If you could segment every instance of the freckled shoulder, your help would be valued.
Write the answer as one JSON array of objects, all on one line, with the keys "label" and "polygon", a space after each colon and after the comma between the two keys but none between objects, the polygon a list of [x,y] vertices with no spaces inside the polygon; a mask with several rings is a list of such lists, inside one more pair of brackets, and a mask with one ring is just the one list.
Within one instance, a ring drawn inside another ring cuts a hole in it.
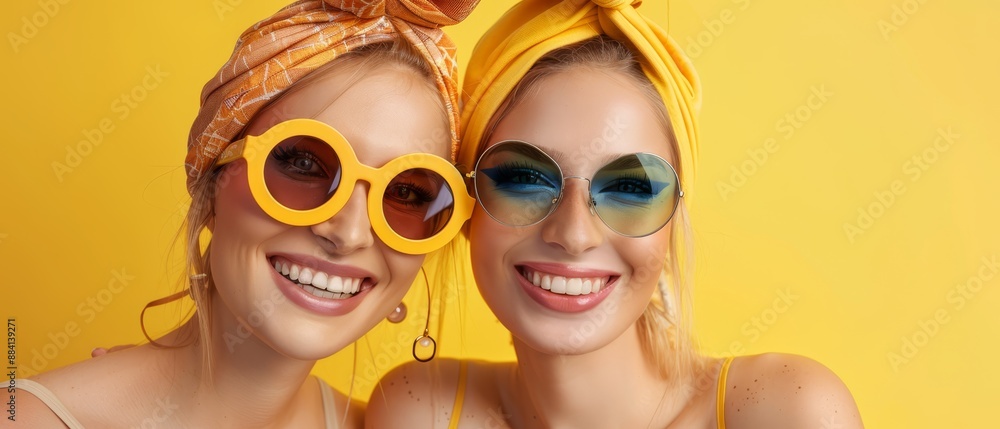
[{"label": "freckled shoulder", "polygon": [[770,353],[736,358],[731,365],[725,388],[725,416],[727,429],[769,428],[774,429],[811,427],[851,429],[863,427],[857,406],[848,388],[830,369],[811,359],[791,354]]},{"label": "freckled shoulder", "polygon": [[390,429],[404,427],[439,428],[447,428],[458,385],[460,361],[453,359],[442,359],[438,358],[426,363],[416,362],[407,362],[395,368],[384,376],[371,394],[366,413],[365,427]]},{"label": "freckled shoulder", "polygon": [[493,416],[489,411],[499,407],[498,381],[501,375],[508,373],[512,364],[450,359],[436,359],[428,363],[408,362],[392,370],[383,378],[370,397],[366,414],[366,427],[370,429],[391,429],[403,427],[437,428],[446,429],[454,418],[456,398],[459,392],[461,365],[466,365],[463,397],[459,417],[462,428],[479,426],[484,419]]}]

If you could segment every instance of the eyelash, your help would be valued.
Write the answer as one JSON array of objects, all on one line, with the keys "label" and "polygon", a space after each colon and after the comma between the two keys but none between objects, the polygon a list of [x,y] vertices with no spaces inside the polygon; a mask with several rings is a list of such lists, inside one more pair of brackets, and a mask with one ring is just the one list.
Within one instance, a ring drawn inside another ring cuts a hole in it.
[{"label": "eyelash", "polygon": [[411,207],[415,207],[419,205],[428,203],[434,200],[434,198],[430,190],[418,184],[410,182],[398,183],[392,185],[385,193],[389,194],[391,190],[396,189],[403,188],[415,194],[417,198],[417,201],[404,201],[396,199],[396,200],[405,205]]},{"label": "eyelash", "polygon": [[528,175],[537,180],[542,180],[546,182],[550,182],[543,173],[534,168],[531,164],[524,162],[507,162],[494,167],[496,177],[492,177],[496,183],[507,182],[513,182],[518,176]]},{"label": "eyelash", "polygon": [[[301,149],[281,147],[273,148],[272,155],[276,161],[280,162],[283,168],[294,168],[298,174],[314,177],[328,177],[322,163],[313,153]],[[310,160],[314,165],[322,171],[322,174],[306,172],[302,171],[291,162],[294,159],[299,157],[306,158]]]},{"label": "eyelash", "polygon": [[609,182],[609,186],[606,186],[600,191],[603,192],[612,186],[619,186],[624,182],[638,187],[643,192],[631,192],[631,194],[638,194],[642,193],[649,194],[653,194],[651,182],[646,174],[627,174],[618,177]]}]

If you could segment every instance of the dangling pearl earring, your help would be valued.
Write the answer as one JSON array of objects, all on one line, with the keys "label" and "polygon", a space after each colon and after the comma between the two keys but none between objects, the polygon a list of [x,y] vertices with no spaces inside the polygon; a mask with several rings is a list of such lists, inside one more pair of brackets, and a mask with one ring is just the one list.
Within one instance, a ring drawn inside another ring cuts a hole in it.
[{"label": "dangling pearl earring", "polygon": [[389,322],[397,324],[402,322],[405,318],[407,314],[407,308],[405,303],[401,302],[386,318]]},{"label": "dangling pearl earring", "polygon": [[[427,288],[428,299],[427,314],[423,334],[417,337],[414,341],[412,348],[412,354],[415,360],[422,362],[427,362],[433,359],[436,354],[437,342],[429,335],[429,327],[431,308],[431,292],[428,278],[425,271],[421,267],[421,272],[425,279],[425,284]],[[423,349],[430,349],[430,353],[429,356],[423,358],[417,353],[418,349],[418,346]]]}]

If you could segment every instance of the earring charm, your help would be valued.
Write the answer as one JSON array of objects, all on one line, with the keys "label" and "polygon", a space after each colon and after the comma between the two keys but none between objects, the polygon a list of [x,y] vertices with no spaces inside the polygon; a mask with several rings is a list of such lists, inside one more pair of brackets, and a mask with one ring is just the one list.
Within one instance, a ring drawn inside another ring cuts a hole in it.
[{"label": "earring charm", "polygon": [[[420,270],[424,277],[427,289],[428,299],[427,314],[423,334],[419,336],[414,340],[412,348],[412,354],[415,360],[422,362],[427,362],[433,359],[436,355],[437,344],[433,337],[429,334],[429,328],[431,308],[431,293],[429,280],[425,271],[422,267]],[[417,354],[418,348],[431,350],[429,356],[425,354]],[[427,357],[420,357],[423,355]]]},{"label": "earring charm", "polygon": [[401,302],[386,318],[389,322],[397,324],[402,322],[405,318],[407,314],[407,308],[405,303]]}]

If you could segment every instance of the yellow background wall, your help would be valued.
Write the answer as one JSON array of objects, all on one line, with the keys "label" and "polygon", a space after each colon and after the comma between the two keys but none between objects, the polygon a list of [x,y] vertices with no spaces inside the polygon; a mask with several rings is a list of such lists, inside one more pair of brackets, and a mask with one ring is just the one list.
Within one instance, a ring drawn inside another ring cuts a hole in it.
[{"label": "yellow background wall", "polygon": [[[1000,227],[998,130],[998,6],[993,3],[898,0],[824,2],[740,0],[674,0],[665,2],[648,0],[641,10],[668,29],[694,60],[705,88],[701,120],[703,141],[694,219],[699,268],[696,291],[696,321],[705,352],[721,355],[780,351],[809,355],[835,370],[852,389],[868,427],[975,427],[988,421],[1000,380],[998,334]],[[240,31],[279,8],[282,2],[229,0],[186,2],[181,6],[149,2],[39,1],[6,2],[0,18],[3,102],[0,168],[0,318],[16,318],[18,369],[23,376],[88,358],[91,347],[141,341],[137,313],[144,303],[175,290],[179,264],[167,254],[186,204],[182,166],[187,132],[197,110],[199,89],[227,58]],[[471,287],[469,295],[449,302],[442,353],[488,359],[511,359],[509,339]],[[420,330],[423,292],[416,287],[408,298],[412,316],[399,327],[377,327],[359,349],[354,374],[356,395],[367,398],[378,373],[409,357],[409,342]],[[460,43],[463,65],[477,37],[512,2],[487,0],[467,22],[450,32]],[[350,349],[319,364],[316,372],[347,390],[355,352]],[[178,322],[180,307],[157,311],[149,324],[160,334]]]}]

